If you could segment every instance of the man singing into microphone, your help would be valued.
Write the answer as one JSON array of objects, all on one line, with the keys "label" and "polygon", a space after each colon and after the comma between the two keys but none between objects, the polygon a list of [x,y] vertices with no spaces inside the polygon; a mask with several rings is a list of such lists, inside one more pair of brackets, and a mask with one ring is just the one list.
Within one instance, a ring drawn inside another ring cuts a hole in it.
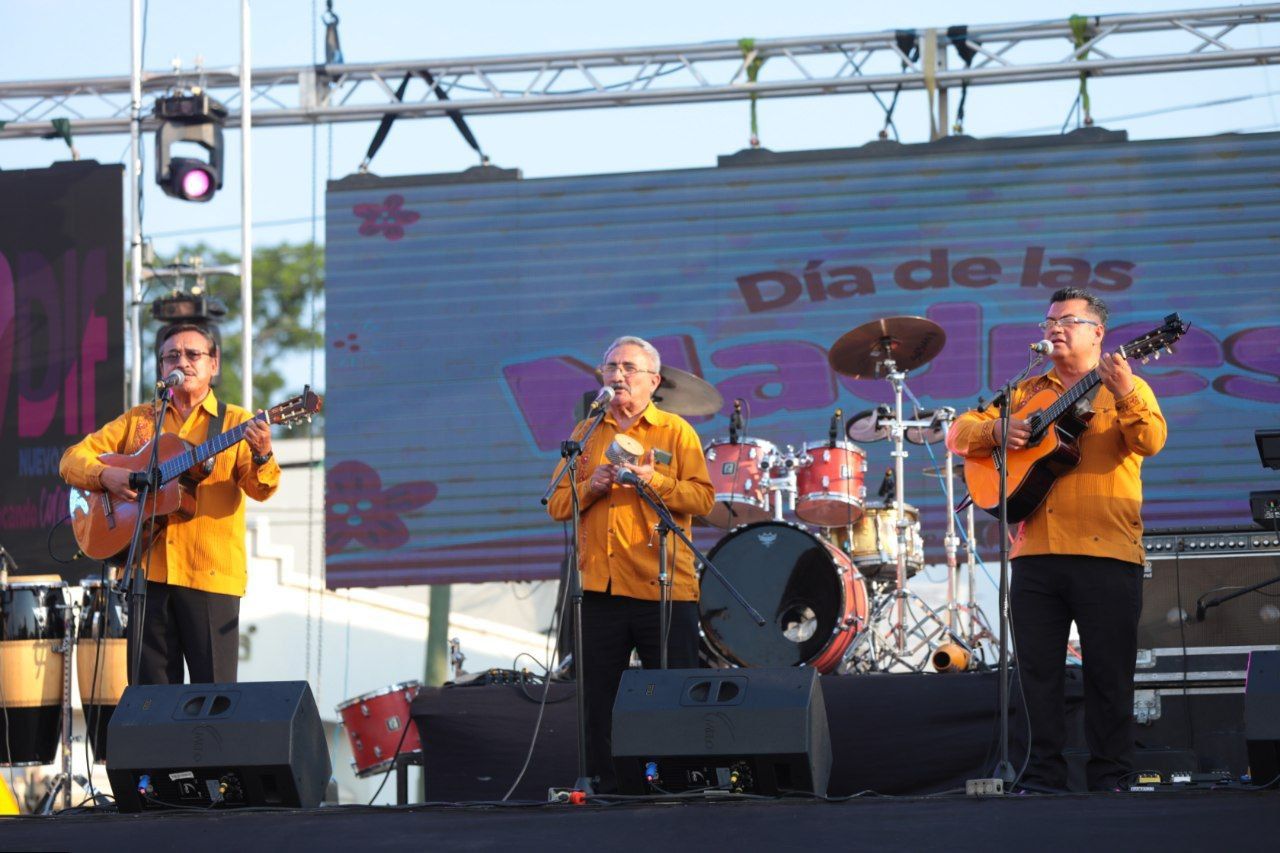
[{"label": "man singing into microphone", "polygon": [[[1077,403],[1094,413],[1079,441],[1080,464],[1056,479],[1042,504],[1018,526],[1013,551],[1010,603],[1018,671],[1026,701],[1031,732],[1029,761],[1022,784],[1029,789],[1066,790],[1064,679],[1066,649],[1072,620],[1078,626],[1084,671],[1086,741],[1091,754],[1086,770],[1089,790],[1114,790],[1132,770],[1133,742],[1131,723],[1138,623],[1142,604],[1142,459],[1161,451],[1167,436],[1166,423],[1151,389],[1118,353],[1102,353],[1108,311],[1103,301],[1087,290],[1066,287],[1053,293],[1042,328],[1051,346],[1052,369],[1015,386],[1010,409],[1015,412],[1031,397],[1048,388],[1060,395],[1096,368],[1102,383]],[[990,456],[1003,438],[996,408],[959,416],[947,437],[952,450],[967,457]],[[1015,416],[1010,420],[1008,442],[1011,460],[1028,444],[1029,422]]]},{"label": "man singing into microphone", "polygon": [[[584,448],[574,485],[581,508],[579,556],[584,591],[582,609],[584,660],[577,663],[585,681],[588,773],[600,777],[599,792],[616,789],[611,762],[611,712],[619,681],[635,648],[645,668],[656,668],[660,661],[657,517],[632,486],[620,485],[622,472],[633,472],[667,507],[675,521],[688,535],[692,517],[709,512],[715,497],[698,435],[683,418],[656,408],[651,399],[659,385],[660,357],[656,349],[642,338],[620,337],[607,348],[601,368],[604,384],[615,392],[606,415]],[[667,537],[672,581],[672,603],[667,650],[669,666],[678,669],[698,666],[698,583],[690,551],[673,536]],[[620,434],[632,438],[646,450],[635,464],[610,465],[604,453]],[[561,480],[547,507],[551,517],[561,522],[572,518],[572,500],[568,478]],[[587,420],[575,429],[575,440],[586,431]]]},{"label": "man singing into microphone", "polygon": [[[277,490],[281,471],[272,454],[269,425],[259,419],[246,427],[245,440],[213,458],[212,471],[195,486],[196,516],[186,521],[171,517],[151,543],[141,542],[140,566],[146,570],[146,605],[143,625],[129,627],[130,658],[141,634],[139,684],[182,684],[184,658],[193,683],[235,682],[237,676],[239,603],[247,584],[245,543],[244,494],[263,502]],[[248,410],[218,401],[210,386],[220,367],[217,341],[207,327],[181,323],[161,330],[157,349],[162,375],[178,374],[165,410],[162,431],[175,434],[195,446],[252,418]],[[150,403],[134,407],[64,452],[59,471],[69,485],[86,490],[106,490],[125,502],[137,500],[126,469],[106,466],[98,458],[103,453],[135,453],[153,439],[154,415]]]}]

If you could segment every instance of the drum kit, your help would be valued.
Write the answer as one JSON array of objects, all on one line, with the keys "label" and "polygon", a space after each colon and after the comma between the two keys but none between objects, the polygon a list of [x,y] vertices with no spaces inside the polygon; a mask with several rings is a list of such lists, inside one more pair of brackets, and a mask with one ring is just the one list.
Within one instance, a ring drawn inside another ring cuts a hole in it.
[{"label": "drum kit", "polygon": [[[946,343],[943,328],[925,318],[905,316],[873,320],[841,336],[829,350],[829,363],[836,372],[851,378],[889,381],[894,402],[852,415],[841,427],[844,413],[836,409],[825,440],[804,442],[798,449],[744,434],[740,400],[730,417],[729,436],[708,441],[704,449],[715,496],[715,507],[698,522],[729,531],[706,555],[755,607],[774,620],[761,628],[736,607],[721,584],[703,579],[700,609],[704,656],[713,663],[734,666],[809,665],[826,674],[887,670],[962,669],[977,660],[972,651],[992,634],[975,600],[972,506],[966,512],[967,601],[961,601],[956,514],[948,511],[944,547],[948,569],[946,613],[940,612],[910,590],[911,579],[925,567],[919,510],[906,500],[904,471],[910,445],[942,445],[956,411],[946,406],[924,412],[908,389],[907,375],[935,358]],[[681,402],[696,404],[684,409],[658,402],[660,407],[686,416],[719,411],[724,402],[712,385],[678,370]],[[866,500],[867,443],[891,441],[893,465],[874,500]],[[923,472],[942,478],[948,508],[956,506],[954,484],[962,466],[945,447],[945,464]],[[916,402],[914,418],[903,415],[905,396]]]},{"label": "drum kit", "polygon": [[78,602],[67,583],[55,575],[10,576],[0,582],[0,767],[45,766],[61,760],[61,772],[56,776],[39,810],[50,812],[60,792],[65,807],[69,807],[73,780],[97,797],[88,782],[71,774],[71,738],[72,667],[76,672],[89,745],[98,764],[107,762],[107,726],[127,683],[126,633],[128,617],[123,596],[113,583],[91,578],[81,581]]}]

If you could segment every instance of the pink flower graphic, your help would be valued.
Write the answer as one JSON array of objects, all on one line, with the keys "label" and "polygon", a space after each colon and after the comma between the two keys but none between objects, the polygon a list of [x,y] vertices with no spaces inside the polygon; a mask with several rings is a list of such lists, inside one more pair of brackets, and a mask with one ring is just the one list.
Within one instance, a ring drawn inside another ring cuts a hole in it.
[{"label": "pink flower graphic", "polygon": [[353,460],[346,460],[333,467],[327,475],[326,554],[338,554],[354,541],[371,550],[392,550],[405,544],[409,538],[409,531],[400,516],[434,500],[438,487],[430,481],[415,481],[398,484],[384,490],[378,472],[367,464]]},{"label": "pink flower graphic", "polygon": [[405,227],[420,220],[420,214],[414,211],[403,209],[404,197],[398,194],[387,195],[382,204],[370,203],[361,203],[353,207],[354,214],[363,220],[357,232],[362,236],[369,237],[382,233],[388,241],[400,240],[405,234]]}]

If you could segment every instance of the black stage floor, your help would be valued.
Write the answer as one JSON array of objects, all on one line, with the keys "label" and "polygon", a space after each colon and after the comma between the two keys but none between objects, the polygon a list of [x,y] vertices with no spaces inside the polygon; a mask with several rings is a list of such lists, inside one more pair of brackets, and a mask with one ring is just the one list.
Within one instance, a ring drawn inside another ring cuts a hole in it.
[{"label": "black stage floor", "polygon": [[699,850],[735,848],[746,850],[838,849],[943,850],[1064,850],[1161,849],[1165,850],[1274,849],[1280,834],[1280,792],[1217,791],[1076,795],[1018,795],[979,800],[955,795],[901,798],[860,798],[841,803],[782,801],[691,802],[676,804],[472,806],[383,808],[337,807],[305,811],[276,810],[208,813],[90,814],[0,819],[0,848],[7,850],[156,850],[179,851],[275,850],[298,851],[379,849],[450,850]]}]

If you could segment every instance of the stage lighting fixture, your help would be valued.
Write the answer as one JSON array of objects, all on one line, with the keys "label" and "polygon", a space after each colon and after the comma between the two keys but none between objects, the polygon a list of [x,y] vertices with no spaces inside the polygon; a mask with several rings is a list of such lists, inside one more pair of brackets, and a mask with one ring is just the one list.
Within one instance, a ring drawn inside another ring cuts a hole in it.
[{"label": "stage lighting fixture", "polygon": [[[202,91],[194,90],[189,94],[175,94],[156,99],[153,115],[162,121],[156,133],[156,182],[168,196],[195,202],[208,202],[222,186],[223,144],[222,125],[227,115],[225,107]],[[172,155],[172,146],[177,143],[192,143],[206,151],[207,159]]]},{"label": "stage lighting fixture", "polygon": [[211,322],[216,323],[221,321],[226,313],[226,308],[216,299],[202,295],[196,295],[179,291],[175,291],[170,294],[153,301],[151,307],[152,314],[155,319],[166,324],[186,322],[206,323]]}]

